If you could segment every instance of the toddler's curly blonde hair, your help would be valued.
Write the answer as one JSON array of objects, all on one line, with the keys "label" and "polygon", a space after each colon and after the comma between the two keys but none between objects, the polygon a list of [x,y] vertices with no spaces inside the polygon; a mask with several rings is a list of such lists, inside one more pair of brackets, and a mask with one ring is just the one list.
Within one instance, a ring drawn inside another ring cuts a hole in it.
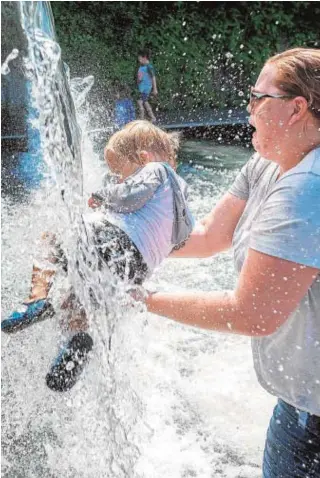
[{"label": "toddler's curly blonde hair", "polygon": [[176,166],[176,157],[179,146],[179,133],[167,133],[160,128],[149,122],[144,120],[137,120],[127,124],[124,128],[112,135],[105,148],[105,157],[108,150],[113,151],[119,161],[128,161],[142,166],[146,163],[140,155],[141,151],[151,152],[157,155],[161,161],[169,163],[174,169]]}]

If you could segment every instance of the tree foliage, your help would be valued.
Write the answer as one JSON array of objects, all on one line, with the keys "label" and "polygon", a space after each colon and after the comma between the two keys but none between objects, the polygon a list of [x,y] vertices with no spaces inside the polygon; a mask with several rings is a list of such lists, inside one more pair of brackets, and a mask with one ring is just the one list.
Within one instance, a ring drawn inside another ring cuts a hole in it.
[{"label": "tree foliage", "polygon": [[59,1],[52,4],[58,38],[63,51],[64,58],[71,68],[72,74],[82,76],[93,74],[100,89],[110,98],[126,84],[134,94],[138,49],[147,46],[152,52],[152,60],[156,68],[161,107],[165,109],[176,108],[191,108],[207,106],[234,106],[242,104],[246,98],[248,87],[254,83],[257,74],[266,59],[273,54],[288,48],[298,46],[319,47],[320,5],[316,2],[265,2],[261,1],[239,2],[133,2]]}]

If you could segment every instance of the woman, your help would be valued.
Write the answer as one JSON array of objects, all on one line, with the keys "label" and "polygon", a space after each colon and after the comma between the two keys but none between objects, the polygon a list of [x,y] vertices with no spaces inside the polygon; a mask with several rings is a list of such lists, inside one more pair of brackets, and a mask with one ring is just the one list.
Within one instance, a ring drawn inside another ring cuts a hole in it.
[{"label": "woman", "polygon": [[251,93],[249,106],[250,124],[255,128],[253,143],[256,153],[243,168],[229,191],[194,231],[185,246],[174,254],[175,257],[207,257],[232,247],[239,279],[235,290],[219,292],[147,293],[145,301],[149,311],[189,325],[225,332],[251,336],[254,362],[258,379],[265,389],[279,398],[268,430],[263,465],[263,478],[320,477],[320,206],[320,50],[296,48],[272,57],[266,63]]}]

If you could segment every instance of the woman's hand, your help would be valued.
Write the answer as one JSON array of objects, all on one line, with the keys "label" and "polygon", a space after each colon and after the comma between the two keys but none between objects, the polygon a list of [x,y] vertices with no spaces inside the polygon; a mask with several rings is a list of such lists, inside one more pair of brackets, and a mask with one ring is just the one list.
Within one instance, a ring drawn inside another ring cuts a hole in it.
[{"label": "woman's hand", "polygon": [[141,286],[138,286],[130,288],[126,291],[135,302],[139,302],[145,304],[149,296],[151,296],[153,292],[149,291]]}]

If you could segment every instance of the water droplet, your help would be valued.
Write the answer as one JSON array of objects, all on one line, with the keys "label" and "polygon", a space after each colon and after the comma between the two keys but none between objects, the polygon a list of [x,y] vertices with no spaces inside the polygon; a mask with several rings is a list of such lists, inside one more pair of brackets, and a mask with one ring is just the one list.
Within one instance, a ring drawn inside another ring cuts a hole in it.
[{"label": "water droplet", "polygon": [[71,361],[66,365],[66,369],[69,371],[71,371],[75,366],[74,362],[72,361]]},{"label": "water droplet", "polygon": [[19,50],[17,49],[13,49],[9,55],[7,57],[1,67],[1,74],[6,75],[10,73],[10,69],[8,65],[10,62],[11,61],[17,58],[19,54]]}]

